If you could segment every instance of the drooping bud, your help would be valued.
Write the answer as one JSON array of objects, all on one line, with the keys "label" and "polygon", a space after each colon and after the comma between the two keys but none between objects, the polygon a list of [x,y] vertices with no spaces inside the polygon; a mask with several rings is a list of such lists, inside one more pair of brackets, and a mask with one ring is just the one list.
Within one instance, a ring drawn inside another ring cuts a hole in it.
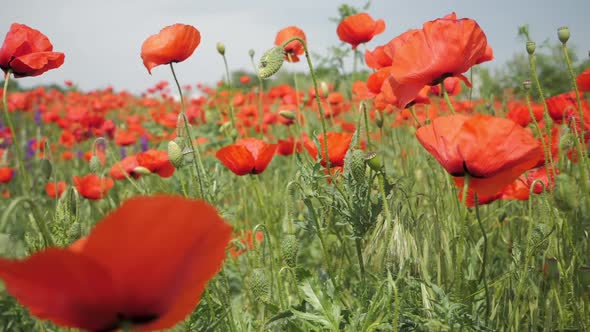
[{"label": "drooping bud", "polygon": [[525,91],[529,91],[531,89],[532,83],[530,80],[524,80],[522,84],[523,88]]},{"label": "drooping bud", "polygon": [[90,170],[92,173],[99,174],[102,170],[102,164],[98,156],[96,155],[92,155],[91,159],[90,157],[89,166]]},{"label": "drooping bud", "polygon": [[296,119],[296,114],[294,111],[290,110],[281,110],[283,111],[279,111],[279,115],[288,120],[290,120],[292,121]]},{"label": "drooping bud", "polygon": [[222,42],[218,42],[216,46],[217,50],[218,53],[223,56],[224,54],[225,56],[225,46]]},{"label": "drooping bud", "polygon": [[150,170],[145,167],[141,166],[138,166],[133,169],[133,173],[135,173],[141,175],[147,175],[151,174]]},{"label": "drooping bud", "polygon": [[252,49],[250,49],[248,53],[251,58],[253,58],[255,54],[255,51]]},{"label": "drooping bud", "polygon": [[254,296],[255,300],[265,303],[270,303],[270,289],[268,280],[263,270],[259,268],[252,270],[249,282],[249,287]]},{"label": "drooping bud", "polygon": [[565,27],[562,27],[558,28],[558,37],[560,41],[562,44],[566,44],[570,37],[570,32],[569,28],[564,26]]},{"label": "drooping bud", "polygon": [[526,48],[527,52],[529,55],[533,55],[535,51],[536,47],[536,46],[535,42],[529,41],[526,44]]},{"label": "drooping bud", "polygon": [[349,159],[345,165],[350,168],[350,172],[352,176],[356,182],[360,182],[364,179],[366,171],[366,162],[365,155],[360,149],[355,149],[351,151]]},{"label": "drooping bud", "polygon": [[182,149],[178,143],[174,140],[168,142],[167,153],[168,153],[168,157],[170,161],[174,166],[177,169],[181,167],[184,160],[183,156]]},{"label": "drooping bud", "polygon": [[47,180],[51,177],[52,173],[52,165],[48,158],[43,158],[42,160],[41,158],[40,165],[41,173],[44,179]]},{"label": "drooping bud", "polygon": [[295,235],[286,235],[281,244],[281,257],[284,261],[287,266],[291,268],[295,268],[297,264],[297,259],[299,247],[299,241]]},{"label": "drooping bud", "polygon": [[276,46],[265,52],[262,56],[259,63],[258,69],[258,73],[259,77],[265,79],[269,78],[275,74],[281,68],[284,61],[285,53],[285,49],[279,46]]},{"label": "drooping bud", "polygon": [[365,162],[366,160],[368,166],[373,170],[377,172],[381,171],[382,167],[381,160],[379,156],[378,156],[376,152],[370,152],[365,155]]}]

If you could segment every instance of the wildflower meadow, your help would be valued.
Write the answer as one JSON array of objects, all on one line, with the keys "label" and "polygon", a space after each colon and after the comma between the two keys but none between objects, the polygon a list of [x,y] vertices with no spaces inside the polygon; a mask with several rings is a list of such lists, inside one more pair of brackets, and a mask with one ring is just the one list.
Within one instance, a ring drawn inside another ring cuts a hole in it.
[{"label": "wildflower meadow", "polygon": [[[582,46],[586,32],[556,26],[550,56],[534,42],[534,26],[517,26],[522,42],[521,52],[501,78],[479,66],[494,60],[494,47],[477,21],[458,12],[443,13],[377,45],[372,38],[387,35],[389,22],[369,7],[339,6],[332,39],[341,45],[325,57],[313,53],[322,46],[308,43],[309,32],[288,21],[264,51],[249,51],[250,70],[233,71],[226,57],[231,41],[219,42],[215,50],[202,49],[199,22],[173,22],[157,31],[144,31],[145,41],[137,46],[137,63],[144,65],[146,82],[156,70],[170,76],[138,95],[112,87],[85,91],[72,80],[24,89],[18,80],[57,70],[70,59],[34,22],[12,22],[8,31],[1,31],[0,66],[4,74],[0,123],[0,330],[7,331],[590,331],[590,58],[578,59],[571,43]],[[190,60],[195,52],[217,52],[221,79],[217,85],[180,80],[179,66],[212,66]],[[337,67],[345,58],[355,64],[349,68]]]}]

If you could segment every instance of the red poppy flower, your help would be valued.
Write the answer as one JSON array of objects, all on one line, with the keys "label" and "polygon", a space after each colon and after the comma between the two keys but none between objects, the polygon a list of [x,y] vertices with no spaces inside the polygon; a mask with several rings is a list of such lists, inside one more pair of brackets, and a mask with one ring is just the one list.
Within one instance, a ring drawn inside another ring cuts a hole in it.
[{"label": "red poppy flower", "polygon": [[[344,159],[347,151],[348,151],[353,135],[349,133],[345,133],[327,132],[328,139],[327,140],[328,154],[331,166],[335,167],[344,165]],[[318,155],[318,151],[314,142],[309,139],[304,139],[304,146],[310,155],[315,159]],[[324,144],[326,144],[322,133],[318,138],[321,150],[321,158],[320,162],[322,166],[326,167]]]},{"label": "red poppy flower", "polygon": [[39,31],[22,24],[13,23],[9,31],[6,35],[4,42],[0,50],[0,67],[6,73],[11,69],[15,77],[27,77],[38,76],[49,70],[57,68],[63,64],[65,57],[63,53],[57,52],[53,52],[53,46],[47,37]]},{"label": "red poppy flower", "polygon": [[385,31],[385,22],[381,19],[375,21],[368,13],[359,13],[347,17],[341,21],[337,28],[337,33],[340,40],[349,44],[351,44],[353,51],[360,44],[368,42],[375,36]]},{"label": "red poppy flower", "polygon": [[102,178],[95,174],[89,174],[82,177],[74,176],[73,179],[76,188],[82,197],[89,199],[94,200],[102,199],[107,193],[114,185],[113,179],[109,178]]},{"label": "red poppy flower", "polygon": [[[275,39],[275,45],[280,46],[285,42],[294,37],[298,37],[307,42],[305,33],[299,28],[295,26],[291,26],[283,29],[278,32]],[[288,61],[297,62],[299,61],[299,56],[304,54],[304,47],[299,41],[295,40],[285,45],[284,49],[286,53],[285,59]],[[291,59],[289,59],[289,54],[290,56]]]},{"label": "red poppy flower", "polygon": [[276,148],[276,144],[269,144],[259,139],[253,138],[244,138],[236,140],[236,143],[222,148],[217,151],[216,156],[223,164],[235,174],[240,176],[248,174],[258,174],[263,172],[273,158]]},{"label": "red poppy flower", "polygon": [[155,173],[163,178],[167,178],[172,176],[175,170],[174,165],[170,162],[167,151],[162,151],[151,149],[144,152],[138,153],[136,157],[139,165],[148,169],[151,173]]},{"label": "red poppy flower", "polygon": [[245,75],[242,75],[240,78],[240,83],[245,85],[249,84],[251,80],[249,76]]},{"label": "red poppy flower", "polygon": [[149,331],[169,328],[185,318],[197,305],[208,281],[216,274],[225,258],[225,250],[231,236],[231,227],[224,222],[213,207],[203,202],[172,196],[132,197],[98,223],[89,236],[78,241],[66,248],[48,248],[23,260],[0,259],[0,275],[10,293],[34,315],[41,319],[50,320],[59,325],[93,331],[113,331],[130,325],[133,330]]},{"label": "red poppy flower", "polygon": [[580,92],[590,92],[590,69],[587,69],[579,75],[578,76],[576,80],[577,86]]},{"label": "red poppy flower", "polygon": [[467,19],[455,19],[443,18],[424,23],[423,29],[415,31],[407,39],[405,43],[396,48],[392,58],[391,74],[388,80],[397,99],[396,106],[401,109],[411,102],[422,88],[426,85],[436,85],[446,78],[454,76],[463,80],[466,84],[470,85],[469,81],[462,74],[486,56],[487,40],[485,35],[475,20]]},{"label": "red poppy flower", "polygon": [[67,186],[66,182],[64,181],[57,182],[57,186],[55,182],[51,181],[46,184],[45,189],[47,195],[52,198],[59,197],[63,194],[62,193],[66,190]]},{"label": "red poppy flower", "polygon": [[116,132],[115,137],[115,143],[120,146],[127,146],[132,145],[136,143],[137,139],[136,135],[133,132],[120,129],[119,128]]},{"label": "red poppy flower", "polygon": [[140,166],[137,159],[136,155],[130,155],[117,162],[114,163],[109,171],[109,176],[116,180],[122,180],[126,178],[126,175],[134,178],[138,178],[142,175],[136,172],[135,173],[135,169]]},{"label": "red poppy flower", "polygon": [[14,173],[13,169],[10,167],[0,167],[0,183],[8,183],[12,180]]},{"label": "red poppy flower", "polygon": [[200,43],[201,38],[200,33],[196,28],[190,25],[180,24],[179,23],[163,28],[158,34],[153,35],[146,39],[142,45],[141,54],[144,65],[151,75],[151,69],[157,66],[174,62],[182,62],[191,56]]},{"label": "red poppy flower", "polygon": [[302,144],[300,141],[296,143],[292,137],[289,137],[289,138],[285,140],[279,139],[277,143],[277,154],[285,156],[292,155],[295,151],[299,154],[302,150]]},{"label": "red poppy flower", "polygon": [[[443,83],[446,91],[449,96],[454,96],[458,95],[461,91],[461,80],[455,77],[449,77],[444,80]],[[440,88],[440,85],[435,85],[430,87],[430,92],[435,95],[440,96],[442,95],[442,92]]]},{"label": "red poppy flower", "polygon": [[367,50],[365,52],[365,61],[368,67],[375,69],[379,69],[384,67],[391,66],[391,59],[386,52],[385,44],[381,46],[377,46],[373,51]]},{"label": "red poppy flower", "polygon": [[557,123],[561,124],[565,120],[567,120],[567,115],[572,111],[577,111],[577,101],[574,92],[566,92],[547,98],[546,101],[549,113],[552,119]]},{"label": "red poppy flower", "polygon": [[465,174],[470,176],[469,188],[480,195],[488,196],[496,193],[523,173],[536,165],[542,153],[541,146],[531,133],[510,120],[484,115],[477,115],[471,118],[463,115],[452,115],[434,119],[431,124],[419,128],[416,132],[416,136],[425,149],[435,157],[448,173],[454,176],[457,186],[462,187]]},{"label": "red poppy flower", "polygon": [[[237,240],[238,240],[240,244],[235,244],[230,248],[230,252],[231,256],[235,258],[241,255],[247,251],[245,250],[252,250],[254,247],[254,240],[252,234],[252,230],[248,230],[247,232],[242,232],[242,233]],[[257,243],[261,243],[264,238],[264,234],[262,231],[258,231],[255,237]]]}]

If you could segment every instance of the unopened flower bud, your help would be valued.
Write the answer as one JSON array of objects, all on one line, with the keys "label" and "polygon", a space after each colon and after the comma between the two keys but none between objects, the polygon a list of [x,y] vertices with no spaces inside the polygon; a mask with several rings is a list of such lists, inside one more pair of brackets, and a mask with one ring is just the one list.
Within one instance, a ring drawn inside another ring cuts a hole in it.
[{"label": "unopened flower bud", "polygon": [[295,120],[296,118],[296,114],[294,111],[290,110],[281,110],[283,111],[279,111],[279,115],[288,120]]},{"label": "unopened flower bud", "polygon": [[297,259],[299,247],[299,241],[295,235],[286,235],[281,244],[281,257],[284,261],[287,266],[291,268],[295,268],[297,264]]},{"label": "unopened flower bud", "polygon": [[378,156],[376,152],[370,152],[366,154],[365,159],[367,163],[368,166],[373,170],[378,172],[381,171],[382,167],[381,160],[379,156]]},{"label": "unopened flower bud", "polygon": [[182,149],[178,143],[173,140],[168,142],[167,153],[168,153],[168,157],[170,161],[174,166],[177,169],[181,167],[184,159],[183,156]]},{"label": "unopened flower bud", "polygon": [[265,79],[269,78],[275,74],[281,68],[284,61],[285,51],[283,47],[276,46],[265,52],[262,56],[259,63],[258,68],[258,73],[259,77]]},{"label": "unopened flower bud", "polygon": [[321,81],[320,84],[320,97],[324,98],[325,97],[328,95],[329,88],[328,84],[324,81]]},{"label": "unopened flower bud", "polygon": [[253,295],[256,300],[265,303],[270,303],[270,289],[268,280],[263,270],[259,268],[252,270],[249,282],[249,288]]},{"label": "unopened flower bud", "polygon": [[356,182],[360,182],[364,179],[366,171],[366,167],[365,154],[360,150],[354,149],[351,153],[345,165],[350,168],[350,172],[352,176]]},{"label": "unopened flower bud", "polygon": [[529,41],[526,44],[526,48],[527,52],[529,55],[533,55],[535,51],[536,47],[536,46],[535,42]]},{"label": "unopened flower bud", "polygon": [[531,89],[532,83],[530,80],[527,80],[523,81],[522,85],[525,91],[529,91]]},{"label": "unopened flower bud", "polygon": [[564,26],[565,27],[560,27],[558,30],[558,37],[560,41],[562,44],[566,44],[570,37],[570,32],[569,28]]},{"label": "unopened flower bud", "polygon": [[225,56],[225,46],[222,42],[218,42],[216,46],[218,53],[223,56],[224,54]]},{"label": "unopened flower bud", "polygon": [[138,166],[133,169],[133,173],[135,173],[141,175],[147,175],[151,174],[150,170],[145,167],[141,166]]},{"label": "unopened flower bud", "polygon": [[102,164],[98,156],[93,154],[89,162],[89,166],[90,170],[92,173],[99,174],[102,170]]},{"label": "unopened flower bud", "polygon": [[51,177],[52,173],[52,165],[48,158],[42,158],[40,164],[41,173],[44,179],[47,180]]},{"label": "unopened flower bud", "polygon": [[255,54],[255,51],[252,49],[250,49],[248,53],[251,58],[253,58]]}]

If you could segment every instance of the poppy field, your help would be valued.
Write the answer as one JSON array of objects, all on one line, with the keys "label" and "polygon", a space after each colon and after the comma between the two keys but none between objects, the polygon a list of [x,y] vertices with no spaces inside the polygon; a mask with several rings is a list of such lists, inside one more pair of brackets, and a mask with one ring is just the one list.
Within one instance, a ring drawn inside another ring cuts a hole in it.
[{"label": "poppy field", "polygon": [[[33,22],[13,23],[1,42],[0,67],[4,73],[0,125],[0,331],[588,331],[590,325],[590,61],[578,66],[570,45],[584,32],[556,26],[555,43],[562,72],[557,90],[545,86],[546,61],[525,28],[520,67],[527,76],[513,88],[490,94],[480,64],[494,61],[494,49],[476,20],[453,13],[424,22],[380,45],[371,42],[376,35],[387,34],[386,21],[371,13],[345,6],[333,37],[344,46],[333,56],[354,58],[353,70],[341,71],[312,55],[317,46],[307,42],[306,31],[293,24],[277,31],[265,52],[250,51],[251,71],[231,73],[221,41],[215,50],[200,50],[201,32],[196,25],[172,22],[158,31],[146,31],[136,59],[146,67],[146,81],[154,71],[168,71],[170,77],[138,95],[112,87],[88,91],[78,89],[75,78],[58,85],[21,89],[18,80],[59,69],[69,59]],[[178,80],[178,65],[208,66],[190,61],[192,54],[216,50],[225,71],[217,86]]]}]

